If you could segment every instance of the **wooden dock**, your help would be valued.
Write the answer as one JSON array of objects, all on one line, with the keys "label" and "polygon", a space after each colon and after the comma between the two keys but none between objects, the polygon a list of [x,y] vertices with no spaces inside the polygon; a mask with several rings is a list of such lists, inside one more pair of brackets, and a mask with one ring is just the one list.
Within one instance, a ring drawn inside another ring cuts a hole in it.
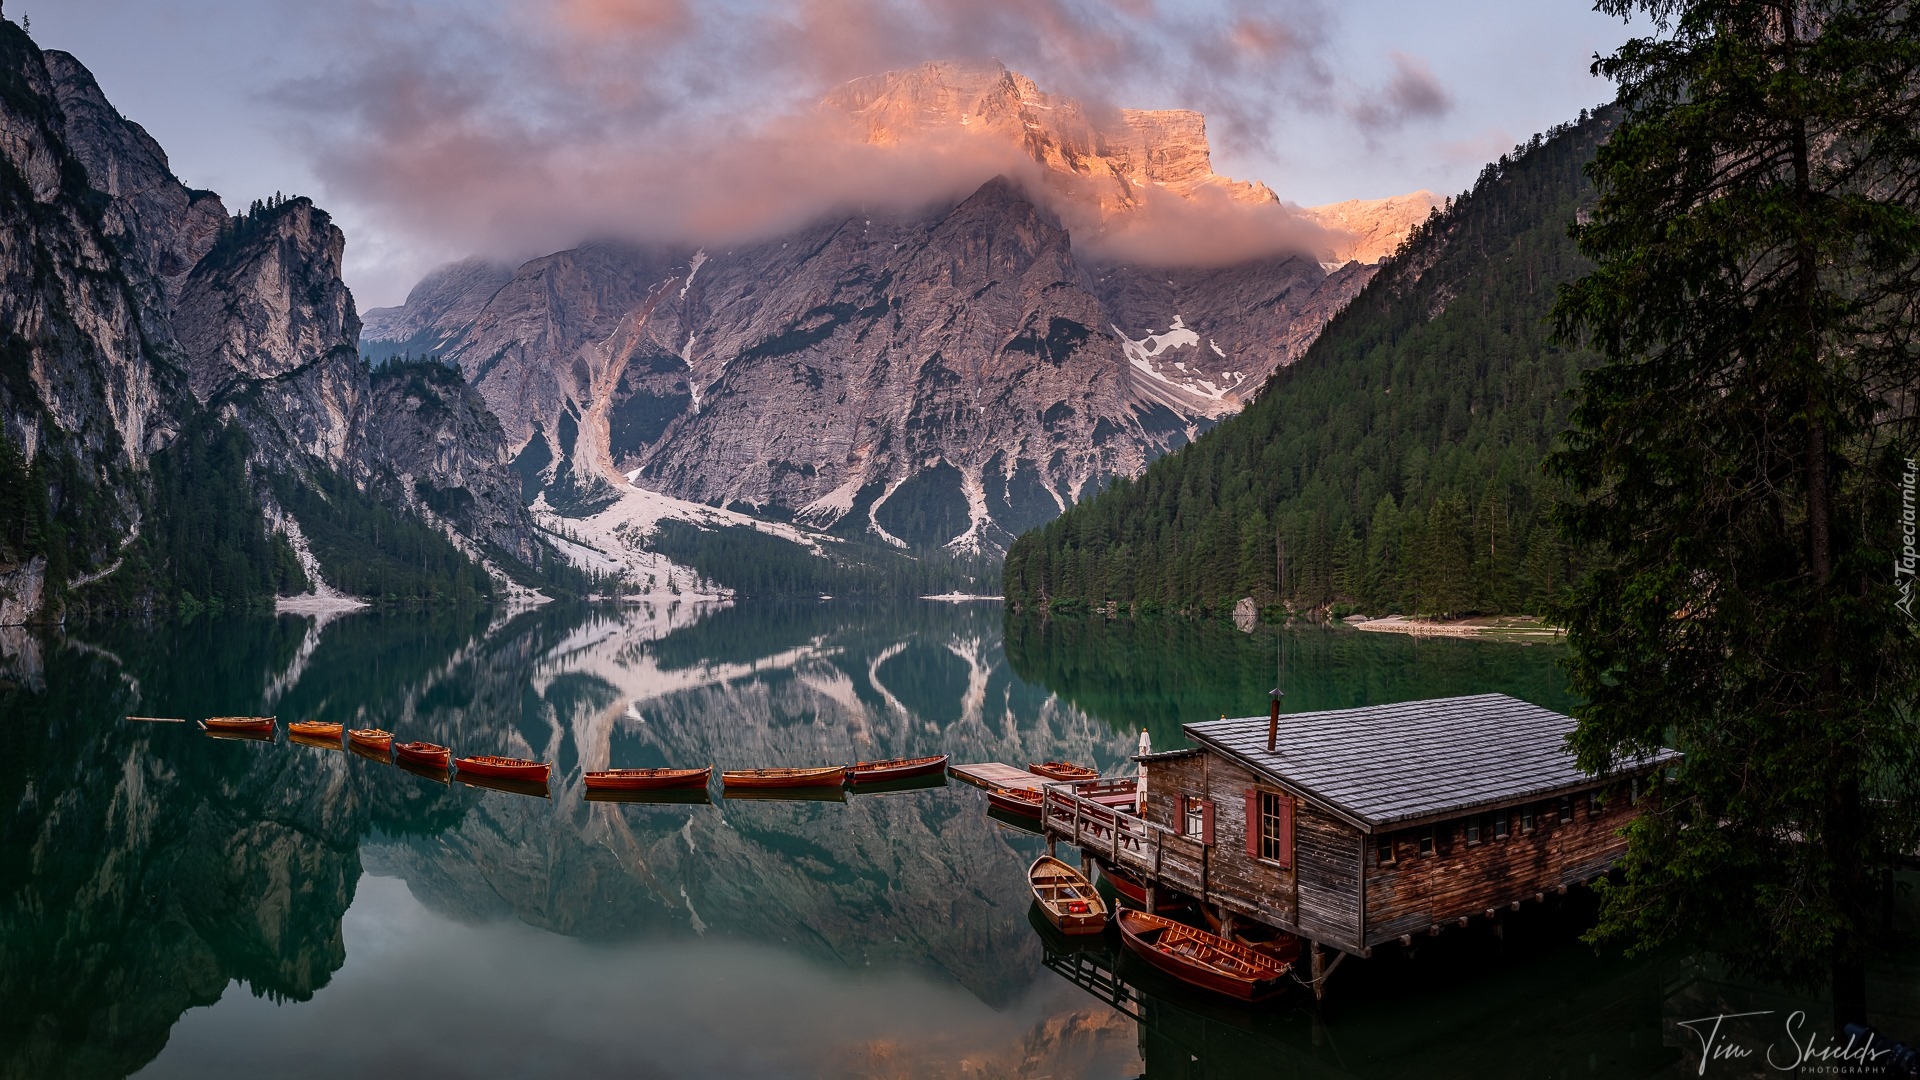
[{"label": "wooden dock", "polygon": [[978,764],[949,766],[949,773],[960,779],[986,789],[1001,788],[1013,788],[1037,791],[1051,781],[1028,771],[998,761]]}]

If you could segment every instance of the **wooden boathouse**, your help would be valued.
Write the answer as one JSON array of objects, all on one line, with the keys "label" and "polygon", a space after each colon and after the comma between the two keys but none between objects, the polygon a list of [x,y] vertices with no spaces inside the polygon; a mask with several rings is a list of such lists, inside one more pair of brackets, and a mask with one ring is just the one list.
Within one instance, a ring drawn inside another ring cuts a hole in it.
[{"label": "wooden boathouse", "polygon": [[1101,862],[1129,871],[1157,891],[1172,890],[1201,900],[1226,919],[1249,919],[1293,933],[1313,944],[1314,977],[1321,976],[1324,949],[1365,957],[1377,946],[1487,919],[1605,874],[1626,847],[1620,828],[1638,812],[1644,776],[1679,757],[1669,750],[1602,777],[1580,771],[1565,743],[1575,720],[1501,694],[1484,695],[1285,715],[1262,716],[1186,724],[1192,748],[1141,756],[1141,813],[1117,813],[1064,785],[1047,786],[1041,820],[1050,842],[1070,841]]}]

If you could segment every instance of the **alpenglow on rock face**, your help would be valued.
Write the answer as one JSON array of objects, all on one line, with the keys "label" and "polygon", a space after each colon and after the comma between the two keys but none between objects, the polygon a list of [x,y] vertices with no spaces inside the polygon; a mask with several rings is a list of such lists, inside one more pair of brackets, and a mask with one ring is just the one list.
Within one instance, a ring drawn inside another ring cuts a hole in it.
[{"label": "alpenglow on rock face", "polygon": [[532,260],[503,280],[498,269],[473,260],[430,274],[400,308],[371,313],[363,351],[435,353],[456,362],[501,420],[531,501],[540,492],[565,513],[591,512],[631,482],[675,496],[907,545],[995,551],[1107,479],[1131,475],[1246,403],[1275,369],[1297,357],[1374,271],[1324,244],[1374,251],[1397,225],[1364,236],[1350,223],[1366,216],[1349,206],[1344,233],[1328,233],[1297,211],[1315,244],[1221,266],[1163,266],[1081,254],[1073,227],[1094,231],[1163,201],[1211,198],[1287,212],[1268,189],[1213,174],[1201,116],[1190,112],[1121,112],[1121,131],[1103,132],[1073,100],[1045,95],[1016,72],[937,64],[848,83],[821,104],[859,139],[909,152],[929,132],[983,137],[1009,169],[963,199],[909,212],[839,214],[761,243],[697,247],[599,243]]}]

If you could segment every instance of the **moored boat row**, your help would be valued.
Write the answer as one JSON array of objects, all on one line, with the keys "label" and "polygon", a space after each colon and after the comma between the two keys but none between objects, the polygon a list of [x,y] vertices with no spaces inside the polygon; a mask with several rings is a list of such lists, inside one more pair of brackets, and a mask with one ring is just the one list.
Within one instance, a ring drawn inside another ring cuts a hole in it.
[{"label": "moored boat row", "polygon": [[[348,729],[341,723],[306,720],[288,724],[289,738],[307,745],[338,748],[344,734],[346,747],[364,756],[393,761],[430,774],[452,772],[463,777],[545,785],[551,779],[551,763],[494,755],[455,758],[450,747],[422,741],[396,742],[392,732],[376,728]],[[806,768],[763,768],[722,772],[723,786],[730,789],[793,789],[880,786],[944,773],[948,758],[945,754],[858,762],[849,765]],[[710,765],[697,768],[621,768],[585,771],[582,781],[589,792],[616,793],[706,788],[714,768]],[[216,735],[271,739],[277,722],[275,717],[216,717],[200,722],[203,730]]]}]

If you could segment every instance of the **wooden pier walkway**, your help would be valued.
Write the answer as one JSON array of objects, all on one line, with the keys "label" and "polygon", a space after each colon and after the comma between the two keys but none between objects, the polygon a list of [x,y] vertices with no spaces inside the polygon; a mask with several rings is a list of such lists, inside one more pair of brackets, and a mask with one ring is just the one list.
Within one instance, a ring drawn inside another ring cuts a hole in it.
[{"label": "wooden pier walkway", "polygon": [[958,778],[983,788],[1012,788],[1037,791],[1050,781],[1029,771],[999,762],[990,762],[978,764],[949,766],[949,773]]}]

